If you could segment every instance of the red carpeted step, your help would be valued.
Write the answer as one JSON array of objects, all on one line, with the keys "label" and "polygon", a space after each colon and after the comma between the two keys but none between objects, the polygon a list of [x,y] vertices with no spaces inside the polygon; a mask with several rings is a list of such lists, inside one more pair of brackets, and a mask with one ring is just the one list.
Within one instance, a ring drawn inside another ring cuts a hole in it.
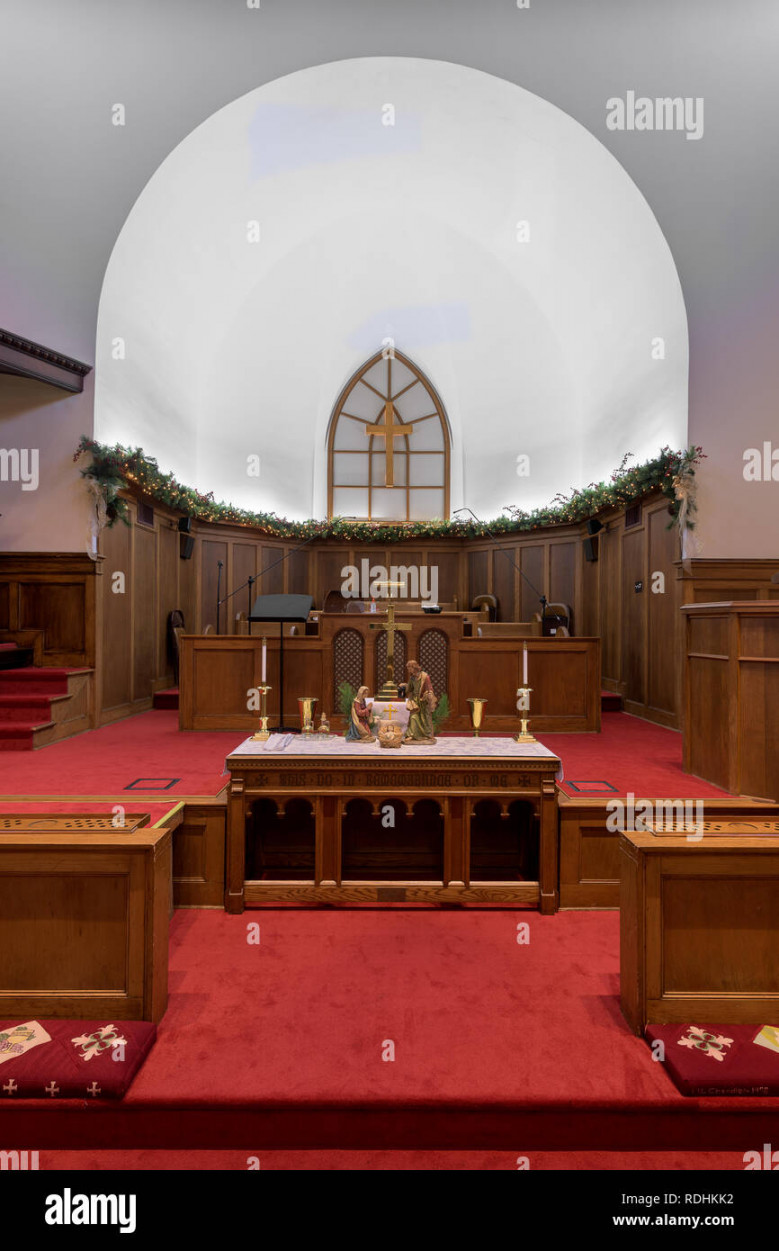
[{"label": "red carpeted step", "polygon": [[0,671],[0,694],[23,694],[68,695],[68,675],[75,671],[63,668],[30,667]]},{"label": "red carpeted step", "polygon": [[0,693],[0,724],[12,722],[19,722],[37,725],[51,721],[51,705],[53,696],[33,693],[15,694]]},{"label": "red carpeted step", "polygon": [[32,751],[34,744],[33,732],[42,722],[37,722],[33,724],[26,722],[2,722],[0,726],[0,752],[11,751]]},{"label": "red carpeted step", "polygon": [[622,696],[616,693],[607,691],[601,691],[601,708],[603,712],[621,712],[623,708],[623,703]]},{"label": "red carpeted step", "polygon": [[179,706],[179,688],[168,688],[168,689],[156,692],[153,697],[153,708],[159,710],[178,710]]}]

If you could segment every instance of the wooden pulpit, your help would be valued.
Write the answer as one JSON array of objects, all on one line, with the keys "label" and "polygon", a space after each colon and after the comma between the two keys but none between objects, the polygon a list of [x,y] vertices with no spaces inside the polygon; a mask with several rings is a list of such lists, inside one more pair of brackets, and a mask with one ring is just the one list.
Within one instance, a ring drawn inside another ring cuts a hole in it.
[{"label": "wooden pulpit", "polygon": [[684,605],[686,641],[684,652],[685,674],[684,770],[733,793],[772,800],[779,800],[779,600],[762,601],[737,601]]}]

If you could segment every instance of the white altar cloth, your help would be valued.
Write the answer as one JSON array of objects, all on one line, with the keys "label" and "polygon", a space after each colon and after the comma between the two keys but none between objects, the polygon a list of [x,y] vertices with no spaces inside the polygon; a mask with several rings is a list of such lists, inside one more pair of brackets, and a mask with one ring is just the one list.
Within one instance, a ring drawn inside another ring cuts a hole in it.
[{"label": "white altar cloth", "polygon": [[[554,758],[554,753],[539,743],[518,743],[509,738],[461,736],[439,737],[434,744],[404,744],[398,749],[383,749],[378,742],[370,743],[351,742],[334,735],[326,739],[299,734],[272,734],[268,740],[255,741],[248,737],[229,754],[245,756],[282,755],[288,757],[380,757],[397,759],[410,756],[436,759],[458,757],[511,760]],[[557,772],[558,779],[562,780],[562,767]]]}]

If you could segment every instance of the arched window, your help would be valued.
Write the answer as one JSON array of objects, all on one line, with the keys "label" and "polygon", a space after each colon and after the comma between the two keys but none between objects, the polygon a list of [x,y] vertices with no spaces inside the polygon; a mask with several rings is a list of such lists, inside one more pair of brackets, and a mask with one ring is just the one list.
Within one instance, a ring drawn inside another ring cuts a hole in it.
[{"label": "arched window", "polygon": [[407,358],[394,349],[371,357],[351,378],[336,401],[328,433],[328,517],[343,516],[389,521],[449,519],[450,442],[447,418],[440,399],[428,378]]}]

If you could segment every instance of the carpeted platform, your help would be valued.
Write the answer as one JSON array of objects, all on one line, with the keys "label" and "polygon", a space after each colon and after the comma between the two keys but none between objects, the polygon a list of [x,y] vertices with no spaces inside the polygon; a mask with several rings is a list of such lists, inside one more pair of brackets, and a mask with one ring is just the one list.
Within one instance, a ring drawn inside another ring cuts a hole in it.
[{"label": "carpeted platform", "polygon": [[264,1171],[568,1171],[742,1171],[746,1167],[742,1152],[638,1152],[581,1151],[577,1152],[457,1151],[349,1151],[263,1150],[259,1155],[243,1150],[163,1151],[154,1149],[122,1151],[42,1151],[38,1153],[38,1169],[48,1171],[244,1171],[260,1168]]},{"label": "carpeted platform", "polygon": [[[172,921],[169,1008],[159,1028],[157,1043],[122,1104],[0,1100],[0,1137],[18,1148],[276,1149],[586,1151],[745,1150],[779,1139],[779,1101],[770,1099],[684,1098],[641,1038],[631,1035],[618,1007],[618,913],[571,912],[549,917],[514,911],[275,909],[230,916],[220,911],[179,911]],[[516,942],[519,923],[529,925],[529,943]],[[259,943],[250,942],[253,925],[259,925]]]},{"label": "carpeted platform", "polygon": [[150,711],[51,745],[36,752],[7,752],[0,754],[0,799],[9,795],[128,796],[142,794],[166,799],[183,795],[214,796],[225,786],[224,761],[229,752],[243,736],[228,732],[183,733],[178,730],[178,713],[169,711]]},{"label": "carpeted platform", "polygon": [[[225,784],[224,759],[246,737],[232,732],[179,732],[177,712],[157,709],[57,743],[35,752],[0,752],[0,796],[37,794],[109,796],[138,793],[163,796],[216,795]],[[567,795],[618,796],[629,793],[683,799],[725,796],[725,792],[682,771],[682,735],[622,713],[604,713],[601,734],[543,734],[538,739],[562,759],[564,774],[562,789]]]}]

